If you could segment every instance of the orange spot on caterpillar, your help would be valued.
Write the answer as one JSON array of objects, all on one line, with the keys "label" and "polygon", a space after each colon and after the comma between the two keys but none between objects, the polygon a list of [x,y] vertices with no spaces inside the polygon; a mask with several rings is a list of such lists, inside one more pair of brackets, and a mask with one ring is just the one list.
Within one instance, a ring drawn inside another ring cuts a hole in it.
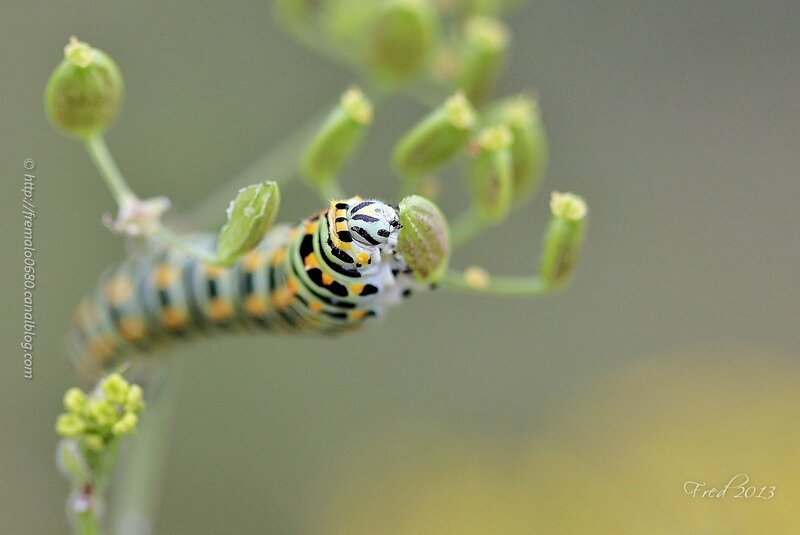
[{"label": "orange spot on caterpillar", "polygon": [[287,288],[282,288],[275,291],[272,296],[272,302],[275,307],[280,310],[285,309],[290,304],[294,297],[294,294]]},{"label": "orange spot on caterpillar", "polygon": [[224,274],[226,270],[218,266],[210,265],[204,265],[204,271],[205,275],[210,278],[217,278],[223,274]]},{"label": "orange spot on caterpillar", "polygon": [[314,253],[311,253],[306,256],[304,260],[304,265],[306,271],[311,269],[318,268],[319,264],[316,257]]},{"label": "orange spot on caterpillar", "polygon": [[350,289],[351,293],[355,295],[359,295],[363,290],[365,286],[364,284],[351,284]]},{"label": "orange spot on caterpillar", "polygon": [[285,248],[281,247],[274,252],[272,256],[271,263],[274,267],[284,262],[286,256],[286,252]]},{"label": "orange spot on caterpillar", "polygon": [[135,342],[140,340],[144,337],[146,330],[146,325],[142,318],[136,317],[129,317],[121,320],[119,324],[119,331],[121,336],[128,342]]},{"label": "orange spot on caterpillar", "polygon": [[254,271],[262,267],[266,261],[265,254],[260,251],[252,251],[247,254],[243,262],[244,268],[248,271]]},{"label": "orange spot on caterpillar", "polygon": [[174,266],[167,264],[160,264],[154,269],[153,276],[155,284],[158,289],[164,289],[170,286],[174,282],[177,277],[177,270]]},{"label": "orange spot on caterpillar", "polygon": [[233,313],[233,309],[230,303],[222,299],[217,298],[211,301],[208,308],[208,316],[214,321],[222,321],[230,318]]},{"label": "orange spot on caterpillar", "polygon": [[170,330],[174,330],[184,326],[187,318],[187,313],[185,310],[177,308],[173,306],[168,306],[161,312],[160,317],[161,322],[164,327]]},{"label": "orange spot on caterpillar", "polygon": [[122,276],[115,276],[108,281],[105,287],[105,292],[106,298],[112,305],[117,306],[125,302],[133,293],[133,286],[127,278]]},{"label": "orange spot on caterpillar", "polygon": [[266,313],[267,309],[267,304],[265,300],[262,296],[258,295],[249,295],[245,301],[245,308],[248,313],[253,316],[262,316]]}]

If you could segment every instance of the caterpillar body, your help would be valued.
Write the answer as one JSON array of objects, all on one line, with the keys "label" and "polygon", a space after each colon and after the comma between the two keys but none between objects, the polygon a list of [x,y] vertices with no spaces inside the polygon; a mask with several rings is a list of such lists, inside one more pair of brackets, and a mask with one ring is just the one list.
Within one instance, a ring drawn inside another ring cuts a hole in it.
[{"label": "caterpillar body", "polygon": [[[354,198],[333,202],[327,209],[292,226],[278,226],[271,229],[260,243],[231,268],[215,267],[174,249],[162,249],[150,255],[132,258],[106,271],[95,290],[82,301],[75,313],[71,339],[77,368],[84,374],[95,375],[111,369],[134,354],[145,354],[172,340],[185,338],[194,333],[239,328],[264,329],[277,332],[309,331],[335,333],[357,329],[367,318],[381,315],[387,307],[408,296],[415,285],[411,272],[395,249],[401,226],[396,209],[379,201]],[[199,244],[213,251],[215,236],[202,235],[195,238]]]}]

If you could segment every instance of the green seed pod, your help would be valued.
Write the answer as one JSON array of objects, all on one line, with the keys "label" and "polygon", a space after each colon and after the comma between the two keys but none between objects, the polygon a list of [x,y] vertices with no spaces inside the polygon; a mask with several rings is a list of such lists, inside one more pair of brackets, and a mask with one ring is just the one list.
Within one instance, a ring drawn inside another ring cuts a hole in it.
[{"label": "green seed pod", "polygon": [[372,122],[372,104],[358,88],[351,88],[343,94],[338,105],[336,106],[309,143],[302,160],[302,171],[308,182],[315,187],[323,187],[331,183],[349,158],[353,155],[360,142],[367,127]]},{"label": "green seed pod", "polygon": [[219,233],[217,249],[217,256],[221,263],[232,264],[240,257],[251,249],[261,240],[272,224],[277,213],[280,202],[279,186],[274,182],[265,182],[242,188],[227,209],[228,220]]},{"label": "green seed pod", "polygon": [[507,124],[513,135],[511,150],[513,169],[513,196],[515,205],[519,206],[529,199],[537,190],[544,176],[549,158],[549,149],[546,132],[544,128],[536,101],[528,97],[521,95],[503,101],[491,107],[487,115],[489,124],[503,123]]},{"label": "green seed pod", "polygon": [[417,177],[442,165],[466,146],[476,119],[475,111],[469,102],[462,93],[457,93],[432,112],[403,136],[396,146],[393,157],[394,166],[403,177]]},{"label": "green seed pod", "polygon": [[331,43],[341,48],[345,55],[355,61],[362,59],[362,47],[365,35],[377,11],[381,7],[379,2],[359,0],[329,0],[325,5],[325,10],[320,19],[325,34]]},{"label": "green seed pod", "polygon": [[562,286],[568,282],[578,262],[581,251],[585,227],[585,221],[588,209],[584,200],[580,197],[571,193],[565,193],[553,192],[550,203],[551,217],[545,234],[540,266],[540,276],[548,284],[556,287]]},{"label": "green seed pod", "polygon": [[420,196],[412,195],[401,200],[399,207],[400,222],[402,227],[398,237],[397,249],[417,280],[426,283],[435,283],[441,279],[447,268],[451,252],[449,234],[449,228],[445,216],[434,203]]},{"label": "green seed pod", "polygon": [[121,107],[124,93],[124,83],[118,68],[112,59],[103,52],[77,40],[74,36],[64,50],[65,58],[56,68],[49,79],[45,92],[44,102],[47,115],[54,126],[67,134],[82,138],[87,138],[104,132],[116,118]]},{"label": "green seed pod", "polygon": [[513,172],[511,148],[513,136],[509,128],[503,124],[483,129],[478,138],[478,150],[470,165],[469,182],[474,206],[485,222],[495,224],[501,222],[509,212],[513,195]]},{"label": "green seed pod", "polygon": [[477,16],[466,22],[464,29],[465,41],[463,45],[462,57],[457,78],[458,87],[463,90],[471,102],[479,107],[488,99],[502,68],[508,46],[509,36],[509,31],[499,19],[483,16]]},{"label": "green seed pod", "polygon": [[380,6],[372,19],[363,42],[367,66],[378,81],[390,85],[407,82],[416,77],[423,69],[436,49],[439,35],[439,23],[437,14],[427,0],[386,0]]}]

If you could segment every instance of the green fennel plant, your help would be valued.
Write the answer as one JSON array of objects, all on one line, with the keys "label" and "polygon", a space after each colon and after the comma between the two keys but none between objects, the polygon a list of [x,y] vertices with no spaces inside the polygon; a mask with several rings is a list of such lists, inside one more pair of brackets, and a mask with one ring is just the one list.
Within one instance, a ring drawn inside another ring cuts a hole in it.
[{"label": "green fennel plant", "polygon": [[[104,225],[125,239],[132,237],[192,256],[207,266],[231,267],[256,246],[270,230],[280,205],[280,185],[299,178],[325,202],[346,197],[342,174],[374,122],[397,96],[411,96],[430,110],[396,142],[391,162],[402,197],[398,205],[401,231],[397,247],[417,281],[455,291],[512,296],[538,296],[561,290],[569,282],[580,255],[587,213],[586,203],[576,194],[553,192],[550,204],[550,220],[544,232],[538,271],[530,276],[497,276],[476,265],[461,271],[448,266],[451,253],[488,228],[502,224],[512,211],[524,209],[544,178],[549,147],[537,103],[526,93],[492,100],[492,91],[504,62],[511,35],[499,16],[510,7],[502,0],[443,1],[421,0],[389,0],[365,3],[352,0],[281,0],[274,2],[276,18],[301,43],[352,70],[358,82],[344,92],[335,106],[314,116],[242,174],[213,194],[185,218],[201,226],[221,211],[223,200],[233,188],[240,191],[228,206],[227,221],[219,230],[216,251],[209,251],[161,221],[171,202],[165,197],[140,199],[117,165],[103,137],[121,109],[125,87],[120,70],[109,55],[73,37],[65,48],[63,60],[50,77],[45,93],[45,111],[56,128],[81,141],[117,204],[117,216],[104,216]],[[152,521],[170,408],[175,363],[166,365],[143,388],[122,376],[132,371],[130,366],[108,371],[88,393],[73,387],[64,397],[65,412],[57,421],[59,467],[73,486],[67,507],[75,534],[101,534],[106,524],[106,494],[125,438],[142,429],[129,446],[128,466],[119,482],[115,527]],[[434,202],[441,172],[458,161],[463,163],[471,202],[450,224]]]}]

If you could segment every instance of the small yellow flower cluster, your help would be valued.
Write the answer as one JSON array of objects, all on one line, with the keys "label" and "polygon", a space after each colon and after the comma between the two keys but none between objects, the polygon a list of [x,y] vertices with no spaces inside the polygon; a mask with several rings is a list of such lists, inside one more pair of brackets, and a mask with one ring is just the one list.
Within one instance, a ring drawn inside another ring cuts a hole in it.
[{"label": "small yellow flower cluster", "polygon": [[102,379],[95,391],[88,395],[79,388],[72,387],[64,394],[63,402],[66,412],[58,417],[55,428],[58,434],[67,438],[81,439],[86,448],[97,453],[101,452],[114,437],[135,433],[139,414],[144,409],[143,390],[139,385],[128,383],[119,373],[113,373]]}]

